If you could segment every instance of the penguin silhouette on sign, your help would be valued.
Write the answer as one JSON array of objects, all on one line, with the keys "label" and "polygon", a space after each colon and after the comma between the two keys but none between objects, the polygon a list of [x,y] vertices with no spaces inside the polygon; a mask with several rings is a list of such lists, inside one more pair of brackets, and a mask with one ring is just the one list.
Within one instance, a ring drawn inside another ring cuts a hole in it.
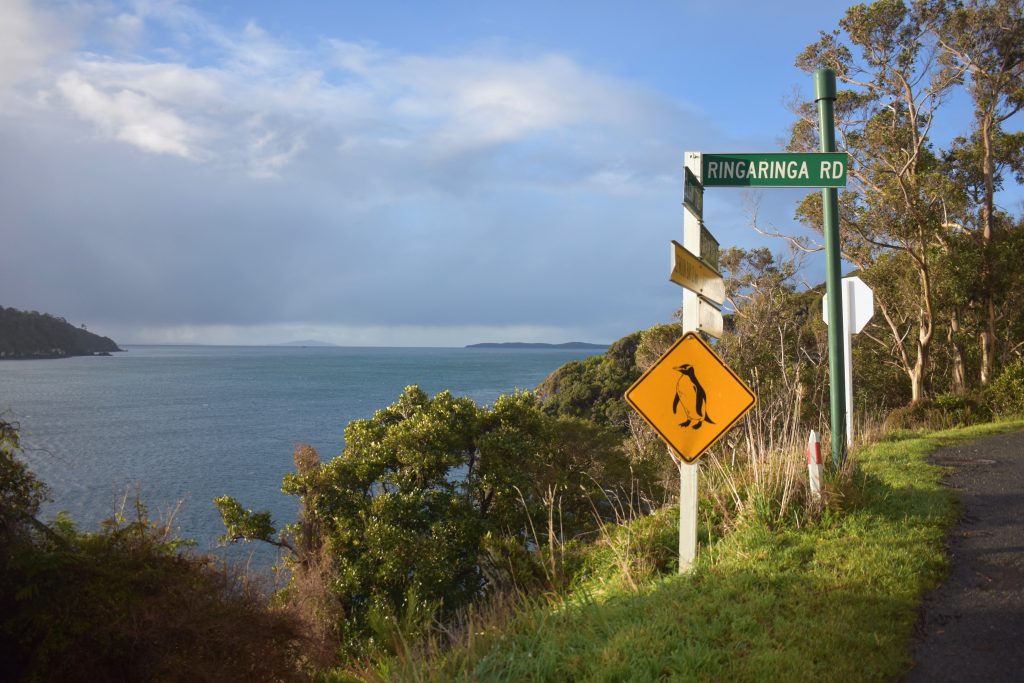
[{"label": "penguin silhouette on sign", "polygon": [[679,423],[679,427],[698,429],[705,423],[716,424],[707,414],[707,401],[706,392],[696,377],[693,367],[688,364],[682,364],[672,369],[682,374],[677,381],[672,407],[673,414],[677,414],[680,408],[685,416],[685,420]]}]

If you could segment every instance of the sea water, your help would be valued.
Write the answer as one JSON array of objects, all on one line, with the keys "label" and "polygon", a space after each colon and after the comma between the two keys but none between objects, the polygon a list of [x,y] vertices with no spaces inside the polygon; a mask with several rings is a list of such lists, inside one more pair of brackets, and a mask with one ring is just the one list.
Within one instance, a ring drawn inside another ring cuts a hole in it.
[{"label": "sea water", "polygon": [[[270,510],[276,524],[294,521],[298,501],[279,492],[283,475],[293,470],[292,454],[295,443],[311,443],[325,461],[343,451],[343,430],[350,420],[366,418],[394,401],[406,386],[416,384],[432,395],[446,389],[484,405],[517,388],[532,389],[561,364],[595,354],[592,350],[284,347],[130,346],[115,356],[0,362],[0,414],[20,425],[25,461],[50,488],[52,500],[44,509],[44,518],[66,510],[82,530],[93,530],[118,510],[127,493],[130,504],[138,494],[154,518],[173,516],[178,535],[194,540],[201,551],[215,550],[223,527],[211,500],[224,494],[235,496],[247,509]],[[237,560],[244,551],[256,567],[268,567],[274,560],[271,549],[253,550],[229,552]]]}]

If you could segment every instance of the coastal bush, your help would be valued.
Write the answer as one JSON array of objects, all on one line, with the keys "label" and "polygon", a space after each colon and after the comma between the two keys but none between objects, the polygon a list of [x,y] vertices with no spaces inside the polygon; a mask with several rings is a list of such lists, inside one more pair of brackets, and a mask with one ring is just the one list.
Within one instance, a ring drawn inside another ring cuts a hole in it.
[{"label": "coastal bush", "polygon": [[624,440],[623,444],[634,472],[634,477],[646,497],[663,505],[671,494],[678,476],[662,441],[640,416],[626,405],[623,393],[681,337],[681,327],[676,323],[656,325],[629,335],[613,343],[604,355],[567,363],[548,376],[536,390],[546,413],[556,416],[578,418],[609,427]]},{"label": "coastal bush", "polygon": [[500,397],[491,408],[477,406],[472,400],[445,392],[431,397],[415,386],[407,388],[394,404],[376,412],[371,419],[352,421],[345,430],[345,452],[328,462],[305,467],[285,478],[283,490],[300,498],[300,521],[277,532],[265,513],[253,512],[228,496],[215,500],[226,526],[226,541],[261,540],[289,549],[293,584],[280,595],[286,604],[295,597],[295,583],[306,581],[314,555],[326,561],[315,569],[330,589],[334,607],[321,611],[322,619],[332,620],[342,651],[355,656],[395,647],[388,624],[417,633],[435,619],[445,622],[483,595],[514,586],[558,581],[558,549],[570,540],[594,534],[602,522],[616,517],[609,490],[630,497],[636,489],[635,474],[621,447],[621,438],[607,429],[581,419],[548,415],[535,395],[526,391]]},{"label": "coastal bush", "polygon": [[986,397],[994,412],[1001,417],[1024,416],[1024,358],[1019,358],[1013,362],[1007,365],[991,384],[986,393]]},{"label": "coastal bush", "polygon": [[932,399],[923,399],[890,412],[883,425],[885,431],[925,429],[938,430],[971,425],[991,420],[994,412],[981,397],[970,394],[941,394]]},{"label": "coastal bush", "polygon": [[596,355],[580,361],[572,361],[562,366],[549,376],[536,390],[543,403],[545,412],[557,416],[583,418],[604,426],[612,427],[626,434],[629,410],[624,398],[624,393],[641,374],[636,361],[636,353],[642,337],[642,332],[635,332],[614,342],[603,355]]},{"label": "coastal bush", "polygon": [[100,533],[79,533],[65,522],[59,532],[65,543],[39,546],[15,557],[10,569],[18,579],[17,609],[4,619],[4,630],[16,647],[16,671],[33,680],[91,681],[102,680],[290,680],[300,678],[297,664],[302,639],[297,621],[284,611],[267,609],[264,593],[247,577],[226,568],[212,558],[180,552],[180,544],[168,537],[166,527],[149,521],[143,509],[131,522],[120,516],[109,521]]},{"label": "coastal bush", "polygon": [[[927,462],[926,455],[939,446],[1008,428],[986,428],[883,442],[855,454],[859,468],[845,472],[858,500],[846,500],[844,512],[798,528],[748,524],[723,538],[702,541],[694,568],[688,576],[660,576],[634,587],[618,579],[618,564],[606,549],[597,550],[592,574],[571,594],[515,605],[498,618],[481,618],[462,631],[460,639],[441,648],[373,663],[368,671],[334,673],[328,680],[504,681],[675,680],[710,680],[735,681],[898,680],[911,668],[908,643],[919,615],[921,595],[939,583],[946,571],[945,545],[949,526],[956,518],[955,500],[940,484],[941,471]],[[675,510],[670,507],[630,525],[646,527],[616,534],[652,534],[646,545],[663,544],[666,558],[674,555]],[[842,647],[822,648],[823,643],[842,643]]]},{"label": "coastal bush", "polygon": [[41,504],[46,500],[47,492],[45,487],[19,458],[20,440],[17,425],[0,418],[0,671],[15,672],[22,668],[24,657],[17,645],[9,634],[10,616],[16,614],[19,608],[17,597],[25,586],[11,566],[16,558],[32,547],[34,528],[33,522]]},{"label": "coastal bush", "polygon": [[64,514],[46,525],[36,518],[47,491],[18,457],[17,427],[0,419],[0,671],[5,681],[185,680],[232,680],[279,681],[300,679],[300,652],[305,649],[299,621],[284,610],[268,609],[265,594],[253,580],[210,557],[182,552],[187,544],[173,536],[170,525],[153,522],[138,501],[130,518],[122,510],[95,533],[81,533]]},{"label": "coastal bush", "polygon": [[20,449],[20,440],[17,425],[0,418],[0,561],[4,560],[10,549],[10,545],[27,534],[42,503],[46,500],[47,492],[45,487],[18,457]]},{"label": "coastal bush", "polygon": [[911,430],[923,428],[934,422],[938,422],[941,416],[938,410],[929,399],[923,399],[905,406],[899,407],[893,410],[886,416],[882,429],[887,432],[899,430]]}]

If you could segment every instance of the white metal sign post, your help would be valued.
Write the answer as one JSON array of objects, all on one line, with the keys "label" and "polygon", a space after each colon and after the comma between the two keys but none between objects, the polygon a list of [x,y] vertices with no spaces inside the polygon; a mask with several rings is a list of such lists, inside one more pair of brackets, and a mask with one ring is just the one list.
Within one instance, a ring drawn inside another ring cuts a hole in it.
[{"label": "white metal sign post", "polygon": [[[688,572],[696,558],[698,515],[698,483],[699,463],[687,463],[677,457],[680,473],[680,488],[679,561],[678,570],[680,574]],[[683,247],[692,254],[701,255],[703,187],[699,185],[702,175],[701,153],[690,153],[685,154],[684,186],[684,214]],[[696,332],[701,328],[700,314],[702,301],[698,293],[684,286],[683,292],[682,323],[683,333]],[[675,251],[673,251],[673,273],[675,270]],[[693,199],[699,195],[699,203]]]},{"label": "white metal sign post", "polygon": [[[847,445],[853,445],[853,393],[852,370],[852,335],[861,331],[870,320],[874,312],[873,291],[857,276],[842,278],[841,297],[842,301],[844,334],[843,339],[844,379],[846,410],[846,427]],[[827,292],[822,302],[824,322],[828,325],[828,297]]]}]

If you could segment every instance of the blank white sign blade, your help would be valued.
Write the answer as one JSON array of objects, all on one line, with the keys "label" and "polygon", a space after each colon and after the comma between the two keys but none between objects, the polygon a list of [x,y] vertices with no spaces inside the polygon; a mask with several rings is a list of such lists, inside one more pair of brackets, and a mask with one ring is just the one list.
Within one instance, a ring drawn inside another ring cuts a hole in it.
[{"label": "blank white sign blade", "polygon": [[848,284],[843,294],[850,299],[853,305],[852,326],[852,332],[858,333],[867,325],[874,313],[874,301],[872,289],[858,277],[854,276],[843,279]]},{"label": "blank white sign blade", "polygon": [[[851,328],[848,332],[852,334],[859,333],[870,320],[874,313],[874,307],[873,290],[858,277],[853,276],[842,279],[842,292],[844,313],[849,312],[843,319],[852,320]],[[828,325],[828,293],[823,297],[822,310],[823,319]]]},{"label": "blank white sign blade", "polygon": [[721,338],[724,330],[724,324],[723,317],[718,308],[702,298],[703,297],[695,297],[699,307],[699,327],[698,329],[717,339]]}]

